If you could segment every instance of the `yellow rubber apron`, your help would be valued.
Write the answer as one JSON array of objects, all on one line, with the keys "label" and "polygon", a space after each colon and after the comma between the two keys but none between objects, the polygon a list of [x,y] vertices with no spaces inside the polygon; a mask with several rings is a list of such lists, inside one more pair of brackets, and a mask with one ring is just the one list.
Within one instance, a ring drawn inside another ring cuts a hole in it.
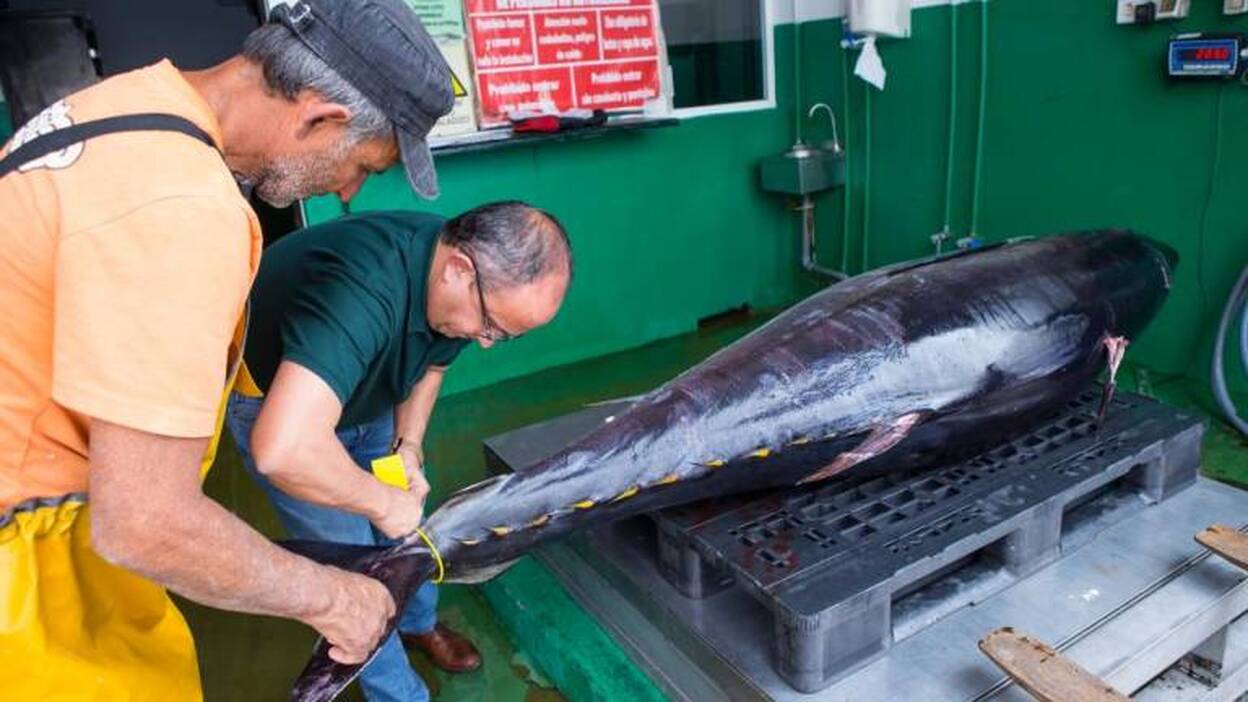
[{"label": "yellow rubber apron", "polygon": [[135,702],[202,699],[194,644],[187,624],[162,587],[105,561],[90,548],[88,507],[79,496],[69,496],[59,504],[32,505],[14,513],[0,532],[0,689],[5,700],[101,700]]},{"label": "yellow rubber apron", "polygon": [[240,364],[233,390],[246,397],[255,398],[261,398],[265,395],[258,386],[251,375],[245,361]]},{"label": "yellow rubber apron", "polygon": [[246,369],[243,359],[250,313],[250,303],[244,307],[243,315],[235,331],[230,347],[227,378],[217,411],[215,429],[201,463],[200,473],[201,481],[205,478],[215,460],[224,426],[226,411],[230,395],[236,384],[244,378],[254,387],[254,383]]},{"label": "yellow rubber apron", "polygon": [[[188,625],[162,586],[107,562],[91,549],[89,508],[84,493],[27,502],[0,517],[0,700],[43,701],[197,702],[203,698],[194,644]],[[218,446],[226,400],[236,378],[245,341],[247,315],[245,311],[231,343],[228,379],[219,408],[216,431],[201,465],[201,477],[207,473]]]}]

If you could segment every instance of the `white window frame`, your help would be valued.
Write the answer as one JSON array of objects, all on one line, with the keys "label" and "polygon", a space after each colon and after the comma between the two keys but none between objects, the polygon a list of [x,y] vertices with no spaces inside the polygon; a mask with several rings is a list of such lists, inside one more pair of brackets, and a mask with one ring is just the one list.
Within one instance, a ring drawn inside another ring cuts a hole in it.
[{"label": "white window frame", "polygon": [[775,94],[775,71],[776,67],[774,42],[775,24],[776,18],[772,0],[760,0],[762,39],[762,58],[764,62],[764,95],[763,99],[713,105],[678,108],[674,108],[671,115],[679,119],[685,119],[753,111],[773,109],[777,106]]}]

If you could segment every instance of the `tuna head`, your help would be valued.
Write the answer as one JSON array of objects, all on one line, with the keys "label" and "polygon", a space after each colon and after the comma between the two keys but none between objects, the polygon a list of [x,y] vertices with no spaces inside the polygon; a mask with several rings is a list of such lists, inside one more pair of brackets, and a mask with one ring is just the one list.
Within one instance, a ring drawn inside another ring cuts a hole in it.
[{"label": "tuna head", "polygon": [[1087,243],[1077,255],[1086,259],[1087,270],[1096,272],[1095,285],[1088,285],[1088,293],[1101,301],[1109,311],[1107,332],[1133,339],[1140,335],[1160,309],[1172,285],[1180,256],[1174,248],[1160,241],[1121,230],[1109,230],[1089,235]]}]

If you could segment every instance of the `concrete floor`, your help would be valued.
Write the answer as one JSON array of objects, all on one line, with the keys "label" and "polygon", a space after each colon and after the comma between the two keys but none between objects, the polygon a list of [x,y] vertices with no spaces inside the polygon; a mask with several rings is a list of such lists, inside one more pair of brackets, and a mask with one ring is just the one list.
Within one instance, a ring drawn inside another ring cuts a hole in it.
[{"label": "concrete floor", "polygon": [[[482,670],[460,676],[435,671],[420,654],[412,655],[413,664],[429,684],[435,699],[498,702],[574,699],[661,700],[663,696],[586,613],[567,596],[544,568],[529,559],[483,587],[445,586],[439,614],[451,626],[470,635],[481,649],[485,660]],[[757,326],[760,318],[738,318],[700,331],[627,352],[558,368],[442,399],[437,406],[426,444],[434,504],[460,487],[486,477],[480,442],[485,437],[578,409],[589,402],[638,394],[674,375]],[[310,630],[289,622],[219,612],[182,602],[198,642],[207,700],[284,699],[314,640]],[[209,479],[207,491],[268,535],[281,536],[271,508],[239,467],[232,445],[226,445]],[[1213,477],[1248,486],[1248,442],[1215,421],[1205,439],[1205,473]],[[1120,376],[1123,387],[1207,412],[1214,406],[1206,389],[1186,378],[1158,376],[1127,365]],[[361,699],[354,687],[347,699]]]}]

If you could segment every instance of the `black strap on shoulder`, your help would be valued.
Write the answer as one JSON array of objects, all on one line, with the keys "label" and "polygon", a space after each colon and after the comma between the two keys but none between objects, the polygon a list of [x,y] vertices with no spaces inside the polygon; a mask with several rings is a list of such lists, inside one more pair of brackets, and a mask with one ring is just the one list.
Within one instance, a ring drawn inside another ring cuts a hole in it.
[{"label": "black strap on shoulder", "polygon": [[154,113],[142,113],[103,118],[61,128],[41,135],[23,144],[0,160],[0,179],[25,164],[83,141],[99,136],[122,132],[153,131],[179,132],[199,140],[216,150],[216,145],[206,132],[189,120],[172,114]]}]

